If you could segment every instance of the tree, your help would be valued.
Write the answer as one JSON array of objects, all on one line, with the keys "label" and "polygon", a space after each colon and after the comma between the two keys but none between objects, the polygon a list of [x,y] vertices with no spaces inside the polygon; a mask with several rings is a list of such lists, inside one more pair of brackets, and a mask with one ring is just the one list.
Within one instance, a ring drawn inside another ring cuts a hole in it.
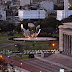
[{"label": "tree", "polygon": [[62,20],[61,22],[63,23],[72,22],[72,15],[69,16],[69,17]]},{"label": "tree", "polygon": [[57,20],[56,19],[56,18],[49,16],[51,17],[46,18],[40,23],[42,31],[44,31],[48,33],[51,32],[55,32],[56,31],[56,27],[62,24],[61,23],[61,22]]},{"label": "tree", "polygon": [[26,42],[25,47],[26,53],[27,55],[27,51],[29,48],[29,46]]},{"label": "tree", "polygon": [[3,24],[0,24],[0,32],[3,32]]},{"label": "tree", "polygon": [[33,45],[32,43],[33,49],[35,47],[35,43],[33,41]]},{"label": "tree", "polygon": [[26,42],[25,46],[25,50],[28,50],[29,46]]},{"label": "tree", "polygon": [[23,52],[22,44],[18,43],[16,44],[15,44],[18,49],[19,52]]},{"label": "tree", "polygon": [[11,31],[15,30],[15,26],[16,28],[15,24],[11,23],[8,23],[4,25],[4,31],[6,32],[7,31]]},{"label": "tree", "polygon": [[58,7],[58,5],[54,5],[54,10],[64,10],[64,5],[62,4],[61,6],[60,3]]},{"label": "tree", "polygon": [[21,24],[19,24],[17,25],[15,30],[18,32],[21,32]]}]

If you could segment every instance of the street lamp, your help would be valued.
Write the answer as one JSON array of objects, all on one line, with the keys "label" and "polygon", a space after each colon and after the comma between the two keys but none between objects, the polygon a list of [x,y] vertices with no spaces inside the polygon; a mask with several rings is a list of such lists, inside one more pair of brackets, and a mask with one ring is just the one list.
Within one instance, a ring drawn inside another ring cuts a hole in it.
[{"label": "street lamp", "polygon": [[3,59],[4,59],[2,55],[0,55],[0,58]]},{"label": "street lamp", "polygon": [[53,48],[55,45],[55,43],[52,43]]},{"label": "street lamp", "polygon": [[23,63],[20,63],[20,67],[21,67]]},{"label": "street lamp", "polygon": [[41,70],[40,72],[42,72]]},{"label": "street lamp", "polygon": [[15,47],[17,46],[16,44]]},{"label": "street lamp", "polygon": [[22,66],[22,63],[21,64]]}]

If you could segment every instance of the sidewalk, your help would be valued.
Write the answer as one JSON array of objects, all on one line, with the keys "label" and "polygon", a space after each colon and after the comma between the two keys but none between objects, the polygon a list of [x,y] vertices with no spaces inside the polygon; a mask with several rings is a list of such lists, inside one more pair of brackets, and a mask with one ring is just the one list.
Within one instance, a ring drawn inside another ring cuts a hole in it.
[{"label": "sidewalk", "polygon": [[35,58],[39,59],[39,60],[47,62],[60,67],[66,69],[70,71],[72,71],[72,68],[65,66],[59,63],[56,63],[52,61],[47,60],[43,58],[39,57],[36,55],[35,54]]},{"label": "sidewalk", "polygon": [[[25,62],[15,60],[11,58],[5,58],[7,63],[11,62],[11,64],[18,67],[18,68],[22,67],[21,68],[26,70],[30,72],[32,71],[33,72],[40,72],[42,70],[42,72],[47,72],[45,71],[41,69],[28,64],[24,63]],[[22,62],[22,66],[21,64]]]},{"label": "sidewalk", "polygon": [[9,72],[13,71],[14,70],[16,72],[31,72],[29,71],[24,69],[16,66],[13,67],[13,70],[11,66],[8,66],[8,68]]}]

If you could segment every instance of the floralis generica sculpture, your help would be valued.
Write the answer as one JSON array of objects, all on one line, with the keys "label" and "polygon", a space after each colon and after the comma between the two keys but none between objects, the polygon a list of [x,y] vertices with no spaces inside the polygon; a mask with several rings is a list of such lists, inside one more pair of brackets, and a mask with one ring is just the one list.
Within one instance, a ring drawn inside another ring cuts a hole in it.
[{"label": "floralis generica sculpture", "polygon": [[28,23],[28,29],[25,29],[23,26],[23,24],[21,24],[21,28],[23,32],[23,35],[26,37],[37,37],[41,30],[40,27],[40,25],[39,25],[35,27],[36,26],[32,23]]}]

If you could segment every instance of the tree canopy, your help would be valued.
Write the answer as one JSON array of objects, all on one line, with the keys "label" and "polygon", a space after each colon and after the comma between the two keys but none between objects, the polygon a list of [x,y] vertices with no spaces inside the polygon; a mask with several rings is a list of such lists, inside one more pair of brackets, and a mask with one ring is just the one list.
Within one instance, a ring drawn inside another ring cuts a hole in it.
[{"label": "tree canopy", "polygon": [[[45,29],[45,31],[48,30],[49,30],[49,32],[52,32],[57,30],[55,29],[59,27],[58,26],[62,24],[60,21],[56,20],[56,18],[52,17],[47,17],[49,18],[45,18],[40,24],[42,29]],[[48,32],[48,31],[47,31],[47,32]]]},{"label": "tree canopy", "polygon": [[43,20],[31,20],[29,19],[21,21],[20,24],[16,25],[12,23],[0,24],[0,32],[6,32],[16,30],[14,31],[21,32],[21,24],[23,24],[24,28],[27,29],[28,29],[28,23],[33,23],[35,26],[40,25],[40,27],[42,30],[41,29],[42,32],[51,33],[56,31],[57,28],[58,30],[58,26],[62,24],[61,21],[56,20],[56,18],[51,16],[49,16]]},{"label": "tree canopy", "polygon": [[63,23],[72,22],[72,16],[71,14],[68,18],[64,18],[61,22]]}]

